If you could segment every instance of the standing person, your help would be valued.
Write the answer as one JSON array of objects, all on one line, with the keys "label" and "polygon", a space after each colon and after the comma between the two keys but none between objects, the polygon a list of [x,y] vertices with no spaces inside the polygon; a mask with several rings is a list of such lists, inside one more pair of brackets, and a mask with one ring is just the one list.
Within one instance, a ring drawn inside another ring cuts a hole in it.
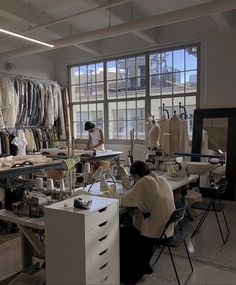
[{"label": "standing person", "polygon": [[[175,206],[173,192],[167,180],[151,171],[147,164],[142,161],[135,161],[130,168],[130,174],[134,177],[135,183],[132,189],[123,196],[121,198],[121,205],[124,206],[137,208],[137,213],[134,217],[134,224],[130,226],[121,226],[120,235],[120,278],[122,283],[131,284],[136,284],[143,275],[152,273],[153,271],[149,264],[153,252],[153,248],[161,234],[169,218],[175,209]],[[167,238],[172,236],[174,232],[174,225],[170,225],[166,232]]]},{"label": "standing person", "polygon": [[85,149],[90,150],[95,149],[99,151],[103,151],[105,150],[104,141],[103,130],[100,128],[96,128],[94,123],[93,123],[89,121],[85,123],[85,127],[84,128],[89,134],[89,138]]}]

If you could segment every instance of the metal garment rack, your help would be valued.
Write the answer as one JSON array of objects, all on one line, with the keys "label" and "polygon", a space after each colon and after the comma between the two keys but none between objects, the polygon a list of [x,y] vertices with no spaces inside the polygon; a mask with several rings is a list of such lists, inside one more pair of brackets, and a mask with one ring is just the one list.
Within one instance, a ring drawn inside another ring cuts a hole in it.
[{"label": "metal garment rack", "polygon": [[17,79],[28,80],[35,81],[56,83],[58,84],[58,82],[53,80],[48,79],[36,78],[38,77],[25,76],[17,74],[2,72],[0,72],[0,76],[2,75],[6,77],[19,78]]}]

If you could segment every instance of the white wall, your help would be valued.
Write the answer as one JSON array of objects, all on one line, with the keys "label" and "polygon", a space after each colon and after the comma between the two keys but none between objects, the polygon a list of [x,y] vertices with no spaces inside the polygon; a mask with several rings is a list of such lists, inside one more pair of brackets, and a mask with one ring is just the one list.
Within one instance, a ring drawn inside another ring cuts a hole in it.
[{"label": "white wall", "polygon": [[[30,56],[14,59],[7,61],[0,61],[0,71],[5,73],[21,75],[27,77],[34,77],[42,79],[48,79],[55,80],[55,65],[53,59],[50,58],[45,56],[39,55],[30,55]],[[10,70],[6,70],[6,64],[7,62],[13,65],[13,68]]]},{"label": "white wall", "polygon": [[[236,89],[235,71],[236,67],[236,44],[235,29],[227,28],[222,29],[215,23],[211,17],[206,17],[200,19],[170,25],[156,30],[157,43],[156,48],[192,42],[201,42],[202,49],[201,56],[201,75],[201,97],[200,108],[227,107],[236,107],[235,93]],[[114,56],[134,51],[150,49],[150,46],[144,44],[140,39],[135,39],[134,35],[126,35],[119,38],[119,43],[115,40],[111,38],[100,42],[97,46],[101,56],[96,57],[74,48],[67,48],[64,53],[63,49],[58,55],[56,62],[56,79],[64,85],[67,85],[67,65],[82,62],[87,62],[102,58],[109,56]]]}]

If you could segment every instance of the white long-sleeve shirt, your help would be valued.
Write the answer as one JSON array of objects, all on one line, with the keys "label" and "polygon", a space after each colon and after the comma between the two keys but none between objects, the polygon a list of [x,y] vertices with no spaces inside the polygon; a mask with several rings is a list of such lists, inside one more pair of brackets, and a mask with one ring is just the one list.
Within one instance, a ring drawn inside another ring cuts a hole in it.
[{"label": "white long-sleeve shirt", "polygon": [[[175,206],[173,192],[167,180],[163,177],[159,176],[152,172],[148,175],[143,177],[139,180],[137,182],[131,190],[126,193],[126,195],[121,198],[121,205],[129,207],[138,207],[138,212],[134,224],[135,227],[140,231],[141,235],[146,236],[152,238],[159,238],[162,233],[167,222],[171,215],[175,209]],[[169,237],[173,235],[174,225],[170,225],[166,231],[166,236]],[[146,220],[143,216],[143,213],[147,213],[148,211],[150,215]]]}]

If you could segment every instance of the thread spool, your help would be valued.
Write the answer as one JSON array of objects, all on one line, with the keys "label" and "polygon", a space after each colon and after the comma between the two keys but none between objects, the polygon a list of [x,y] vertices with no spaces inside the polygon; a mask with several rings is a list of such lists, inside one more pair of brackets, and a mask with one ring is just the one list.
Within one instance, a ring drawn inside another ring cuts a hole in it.
[{"label": "thread spool", "polygon": [[66,190],[65,189],[64,179],[61,179],[60,182],[60,190],[62,191]]},{"label": "thread spool", "polygon": [[54,184],[53,179],[49,178],[48,180],[47,178],[47,190],[54,190]]},{"label": "thread spool", "polygon": [[43,178],[41,177],[37,177],[34,182],[35,187],[38,189],[43,189]]},{"label": "thread spool", "polygon": [[131,160],[129,156],[127,156],[125,162],[125,163],[127,166],[131,166]]},{"label": "thread spool", "polygon": [[86,162],[84,165],[84,171],[86,174],[86,175],[90,173],[91,169],[90,168],[90,163]]}]

